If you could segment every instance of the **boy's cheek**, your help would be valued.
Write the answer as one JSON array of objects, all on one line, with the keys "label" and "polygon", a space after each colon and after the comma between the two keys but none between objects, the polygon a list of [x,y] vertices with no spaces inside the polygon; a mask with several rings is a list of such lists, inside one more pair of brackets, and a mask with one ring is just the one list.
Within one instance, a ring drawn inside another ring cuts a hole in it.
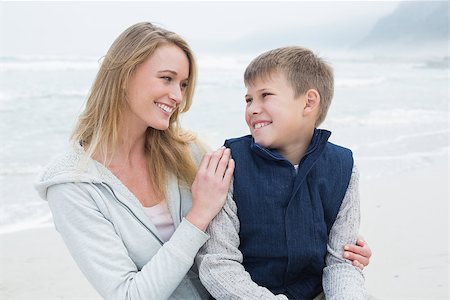
[{"label": "boy's cheek", "polygon": [[247,125],[250,130],[251,130],[251,126],[249,117],[248,116],[246,112],[245,116],[245,120]]}]

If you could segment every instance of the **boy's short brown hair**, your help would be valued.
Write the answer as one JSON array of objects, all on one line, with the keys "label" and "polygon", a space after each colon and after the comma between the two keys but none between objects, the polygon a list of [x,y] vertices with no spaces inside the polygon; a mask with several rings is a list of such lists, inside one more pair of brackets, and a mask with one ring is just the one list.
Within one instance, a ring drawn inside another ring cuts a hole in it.
[{"label": "boy's short brown hair", "polygon": [[264,79],[270,76],[272,72],[277,71],[285,75],[293,89],[296,97],[305,93],[310,89],[316,89],[320,96],[320,110],[316,121],[315,126],[319,125],[324,121],[333,96],[334,86],[333,70],[325,61],[306,48],[294,46],[284,47],[271,50],[264,53],[255,58],[247,67],[244,74],[244,81],[247,86],[260,78]]}]

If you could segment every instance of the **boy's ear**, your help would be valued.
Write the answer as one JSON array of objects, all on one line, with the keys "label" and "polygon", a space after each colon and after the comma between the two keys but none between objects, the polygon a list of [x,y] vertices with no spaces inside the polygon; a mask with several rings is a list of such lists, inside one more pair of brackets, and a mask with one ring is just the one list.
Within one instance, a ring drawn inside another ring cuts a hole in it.
[{"label": "boy's ear", "polygon": [[309,89],[305,94],[305,100],[304,115],[308,115],[316,111],[318,111],[320,103],[320,95],[317,90],[313,89]]}]

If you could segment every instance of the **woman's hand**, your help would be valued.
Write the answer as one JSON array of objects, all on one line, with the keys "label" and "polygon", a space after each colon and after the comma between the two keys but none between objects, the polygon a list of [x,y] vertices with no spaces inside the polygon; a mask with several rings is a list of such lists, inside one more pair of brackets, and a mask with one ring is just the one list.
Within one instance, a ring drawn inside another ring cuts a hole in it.
[{"label": "woman's hand", "polygon": [[344,255],[343,253],[344,258],[351,260],[353,265],[363,270],[365,266],[369,264],[372,253],[371,249],[363,238],[363,237],[359,236],[356,245],[349,244],[344,246]]},{"label": "woman's hand", "polygon": [[217,214],[221,209],[225,203],[230,184],[234,170],[234,161],[231,157],[230,149],[223,147],[211,153],[206,154],[203,158],[201,162],[192,186],[192,207],[186,218],[188,221],[200,229],[205,231],[210,222]]}]

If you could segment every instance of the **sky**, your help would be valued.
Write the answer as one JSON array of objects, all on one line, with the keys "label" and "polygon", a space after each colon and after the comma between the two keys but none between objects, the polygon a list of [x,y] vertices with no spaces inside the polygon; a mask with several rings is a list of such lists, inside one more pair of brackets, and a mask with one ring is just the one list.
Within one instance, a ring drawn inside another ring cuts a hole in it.
[{"label": "sky", "polygon": [[[162,26],[181,35],[189,42],[196,52],[218,50],[213,46],[239,48],[239,42],[260,35],[270,33],[275,39],[278,35],[295,30],[302,31],[312,36],[317,30],[328,31],[329,37],[337,27],[345,30],[353,39],[362,38],[379,18],[392,12],[399,2],[301,2],[297,1],[281,2],[257,1],[245,2],[231,1],[233,2],[204,1],[198,2],[152,1],[145,2],[0,2],[0,56],[92,56],[104,54],[116,37],[129,26],[140,21],[149,21]],[[309,35],[305,34],[306,41]]]}]

